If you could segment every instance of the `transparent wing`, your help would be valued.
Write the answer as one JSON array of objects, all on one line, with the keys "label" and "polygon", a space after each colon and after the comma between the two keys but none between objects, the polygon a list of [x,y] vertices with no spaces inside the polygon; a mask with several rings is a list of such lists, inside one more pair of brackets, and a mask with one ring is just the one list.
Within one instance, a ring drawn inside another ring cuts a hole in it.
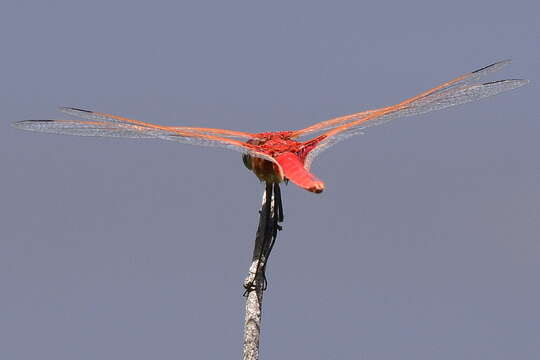
[{"label": "transparent wing", "polygon": [[363,129],[378,125],[402,117],[417,115],[477,100],[511,90],[527,84],[529,80],[513,79],[496,81],[484,83],[470,83],[488,73],[498,70],[510,61],[506,60],[486,67],[462,76],[395,105],[367,112],[358,117],[352,114],[345,124],[336,126],[333,122],[330,130],[320,136],[324,138],[306,157],[306,165],[309,167],[314,158],[323,150],[350,136],[360,133]]},{"label": "transparent wing", "polygon": [[[87,121],[83,120],[26,120],[13,123],[14,127],[25,130],[59,134],[86,136],[111,137],[134,138],[154,138],[177,142],[197,145],[221,147],[245,153],[275,162],[273,158],[259,150],[257,146],[233,139],[208,134],[215,130],[219,131],[219,129],[205,129],[205,131],[193,130],[184,130],[187,129],[202,129],[200,128],[175,128],[156,125],[129,119],[129,121],[118,120],[110,115],[103,116],[98,113],[88,112],[84,111],[85,117],[95,119]],[[100,121],[96,119],[106,119],[106,121]],[[73,112],[83,110],[73,109]]]},{"label": "transparent wing", "polygon": [[95,121],[69,120],[26,120],[13,123],[14,127],[25,130],[49,133],[84,136],[113,137],[136,138],[155,138],[163,132],[160,130],[154,131],[145,127],[125,124],[105,122]]},{"label": "transparent wing", "polygon": [[[413,101],[430,95],[434,95],[457,86],[468,84],[499,70],[511,63],[511,60],[503,60],[466,74],[460,76],[456,78],[404,101]],[[393,108],[394,106],[387,107],[350,114],[321,122],[300,130],[293,132],[294,137],[306,135],[311,133],[324,131],[368,117],[374,113],[378,113],[384,110]]]},{"label": "transparent wing", "polygon": [[[157,125],[137,120],[104,113],[68,107],[61,107],[59,110],[67,114],[90,120],[136,125],[144,127],[156,127]],[[230,130],[194,127],[166,127],[166,128],[193,133],[212,135],[226,137],[250,139],[256,137],[256,135],[251,133]]]}]

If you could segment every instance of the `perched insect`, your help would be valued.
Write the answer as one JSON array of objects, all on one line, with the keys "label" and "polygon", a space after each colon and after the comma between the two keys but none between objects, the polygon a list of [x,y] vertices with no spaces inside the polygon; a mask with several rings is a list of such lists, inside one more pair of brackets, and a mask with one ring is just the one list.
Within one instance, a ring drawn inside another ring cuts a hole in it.
[{"label": "perched insect", "polygon": [[[360,112],[327,120],[299,130],[274,132],[252,133],[219,129],[191,127],[175,127],[158,125],[108,114],[66,107],[59,109],[65,113],[83,118],[88,120],[28,120],[15,122],[14,126],[21,129],[61,134],[137,138],[156,138],[179,142],[227,148],[243,152],[243,162],[262,182],[277,183],[288,180],[309,191],[316,193],[322,192],[325,187],[324,183],[309,171],[313,159],[322,151],[350,136],[360,133],[363,129],[389,121],[397,118],[425,113],[473,101],[526,85],[529,80],[512,79],[481,83],[475,82],[486,75],[499,70],[511,61],[504,60],[463,75],[394,105],[377,109]],[[310,139],[303,141],[298,139],[311,135],[316,135]]]}]

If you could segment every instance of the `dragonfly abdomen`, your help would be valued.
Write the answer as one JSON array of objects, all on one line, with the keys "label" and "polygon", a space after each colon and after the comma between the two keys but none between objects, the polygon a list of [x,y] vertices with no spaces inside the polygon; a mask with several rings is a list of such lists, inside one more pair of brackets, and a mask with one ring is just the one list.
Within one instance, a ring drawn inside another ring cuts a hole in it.
[{"label": "dragonfly abdomen", "polygon": [[325,187],[324,182],[319,179],[305,168],[304,163],[296,154],[290,152],[286,152],[275,157],[276,160],[281,167],[285,177],[297,185],[311,192],[317,193],[321,193]]}]

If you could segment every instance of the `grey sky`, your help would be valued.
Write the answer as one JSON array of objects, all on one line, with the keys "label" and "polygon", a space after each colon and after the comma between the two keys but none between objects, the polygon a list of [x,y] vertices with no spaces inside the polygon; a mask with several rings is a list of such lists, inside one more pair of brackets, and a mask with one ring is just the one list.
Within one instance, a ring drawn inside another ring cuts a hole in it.
[{"label": "grey sky", "polygon": [[440,2],[411,0],[406,2],[226,1],[139,2],[117,1],[4,1],[0,13],[2,48],[0,163],[3,169],[0,212],[0,359],[232,359],[240,357],[243,308],[242,281],[248,269],[262,187],[254,176],[244,169],[239,153],[165,142],[59,136],[19,131],[9,126],[10,121],[62,117],[56,106],[75,106],[160,123],[259,131],[298,128],[339,115],[389,105],[449,79],[501,59],[512,58],[515,62],[492,78],[530,78],[529,86],[475,103],[393,122],[341,143],[316,159],[312,171],[326,183],[327,189],[319,196],[290,185],[283,190],[286,221],[271,259],[263,319],[262,359],[537,359],[540,352],[539,225],[540,184],[538,91],[540,56],[540,9],[536,1],[464,1]]}]

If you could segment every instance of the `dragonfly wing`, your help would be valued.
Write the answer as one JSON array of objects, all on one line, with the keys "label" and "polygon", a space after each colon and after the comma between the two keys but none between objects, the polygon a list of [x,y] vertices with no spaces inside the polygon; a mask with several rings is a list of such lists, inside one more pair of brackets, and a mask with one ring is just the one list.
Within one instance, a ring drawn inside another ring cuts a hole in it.
[{"label": "dragonfly wing", "polygon": [[230,130],[220,129],[207,128],[193,127],[172,127],[173,129],[181,131],[185,131],[196,132],[202,134],[212,135],[224,137],[229,138],[252,139],[257,137],[257,135],[252,133],[243,132]]},{"label": "dragonfly wing", "polygon": [[237,151],[257,157],[265,159],[274,163],[280,166],[276,160],[271,156],[259,150],[258,146],[239,141],[234,139],[222,138],[217,136],[202,134],[195,136],[189,136],[178,134],[165,133],[158,136],[158,138],[170,141],[206,146],[225,148]]},{"label": "dragonfly wing", "polygon": [[306,163],[308,167],[316,156],[325,149],[350,136],[360,133],[363,129],[381,124],[399,118],[421,114],[477,100],[517,88],[527,84],[529,80],[513,79],[481,83],[470,83],[479,77],[497,70],[509,62],[506,61],[494,64],[458,78],[462,80],[448,82],[395,105],[373,111],[357,119],[350,120],[345,124],[333,128],[322,135],[324,139],[306,156]]},{"label": "dragonfly wing", "polygon": [[145,128],[133,125],[95,121],[63,120],[25,120],[13,123],[14,127],[25,130],[50,133],[61,134],[84,136],[113,137],[136,138],[155,138],[157,133]]},{"label": "dragonfly wing", "polygon": [[[155,137],[166,140],[197,145],[208,146],[214,146],[234,150],[271,161],[279,165],[272,157],[260,151],[253,145],[234,139],[252,139],[257,138],[256,134],[245,132],[221,129],[193,127],[176,127],[162,126],[137,120],[110,114],[69,107],[61,107],[60,111],[83,118],[104,123],[128,125],[139,131],[144,131],[150,137]],[[136,137],[147,137],[137,133]],[[100,136],[111,136],[109,135],[97,135]]]},{"label": "dragonfly wing", "polygon": [[250,133],[230,130],[193,127],[169,127],[159,126],[154,124],[110,114],[92,111],[69,107],[60,107],[59,110],[67,114],[90,120],[117,123],[121,123],[146,127],[150,127],[154,128],[157,127],[174,129],[178,131],[185,131],[195,133],[226,137],[251,139],[257,135]]},{"label": "dragonfly wing", "polygon": [[[414,101],[418,99],[446,91],[446,90],[473,82],[492,73],[497,72],[507,65],[511,63],[511,60],[503,60],[484,67],[466,74],[460,76],[422,93],[404,101]],[[325,131],[353,122],[364,119],[372,115],[381,111],[393,108],[393,106],[377,109],[364,111],[343,116],[324,121],[294,132],[294,137],[301,136],[317,132]]]},{"label": "dragonfly wing", "polygon": [[347,115],[323,121],[303,129],[299,130],[293,131],[293,138],[310,135],[314,133],[317,133],[331,129],[348,122],[366,117],[372,113],[377,111],[381,109],[374,110],[369,110],[357,113]]},{"label": "dragonfly wing", "polygon": [[93,121],[77,120],[26,120],[13,123],[14,127],[25,130],[49,133],[85,136],[110,137],[135,138],[152,138],[196,145],[211,146],[225,148],[245,153],[277,163],[272,157],[260,151],[256,146],[239,141],[234,139],[224,138],[194,131],[178,130],[174,128],[162,127],[156,125],[152,127],[137,125],[131,123],[91,120]]}]

